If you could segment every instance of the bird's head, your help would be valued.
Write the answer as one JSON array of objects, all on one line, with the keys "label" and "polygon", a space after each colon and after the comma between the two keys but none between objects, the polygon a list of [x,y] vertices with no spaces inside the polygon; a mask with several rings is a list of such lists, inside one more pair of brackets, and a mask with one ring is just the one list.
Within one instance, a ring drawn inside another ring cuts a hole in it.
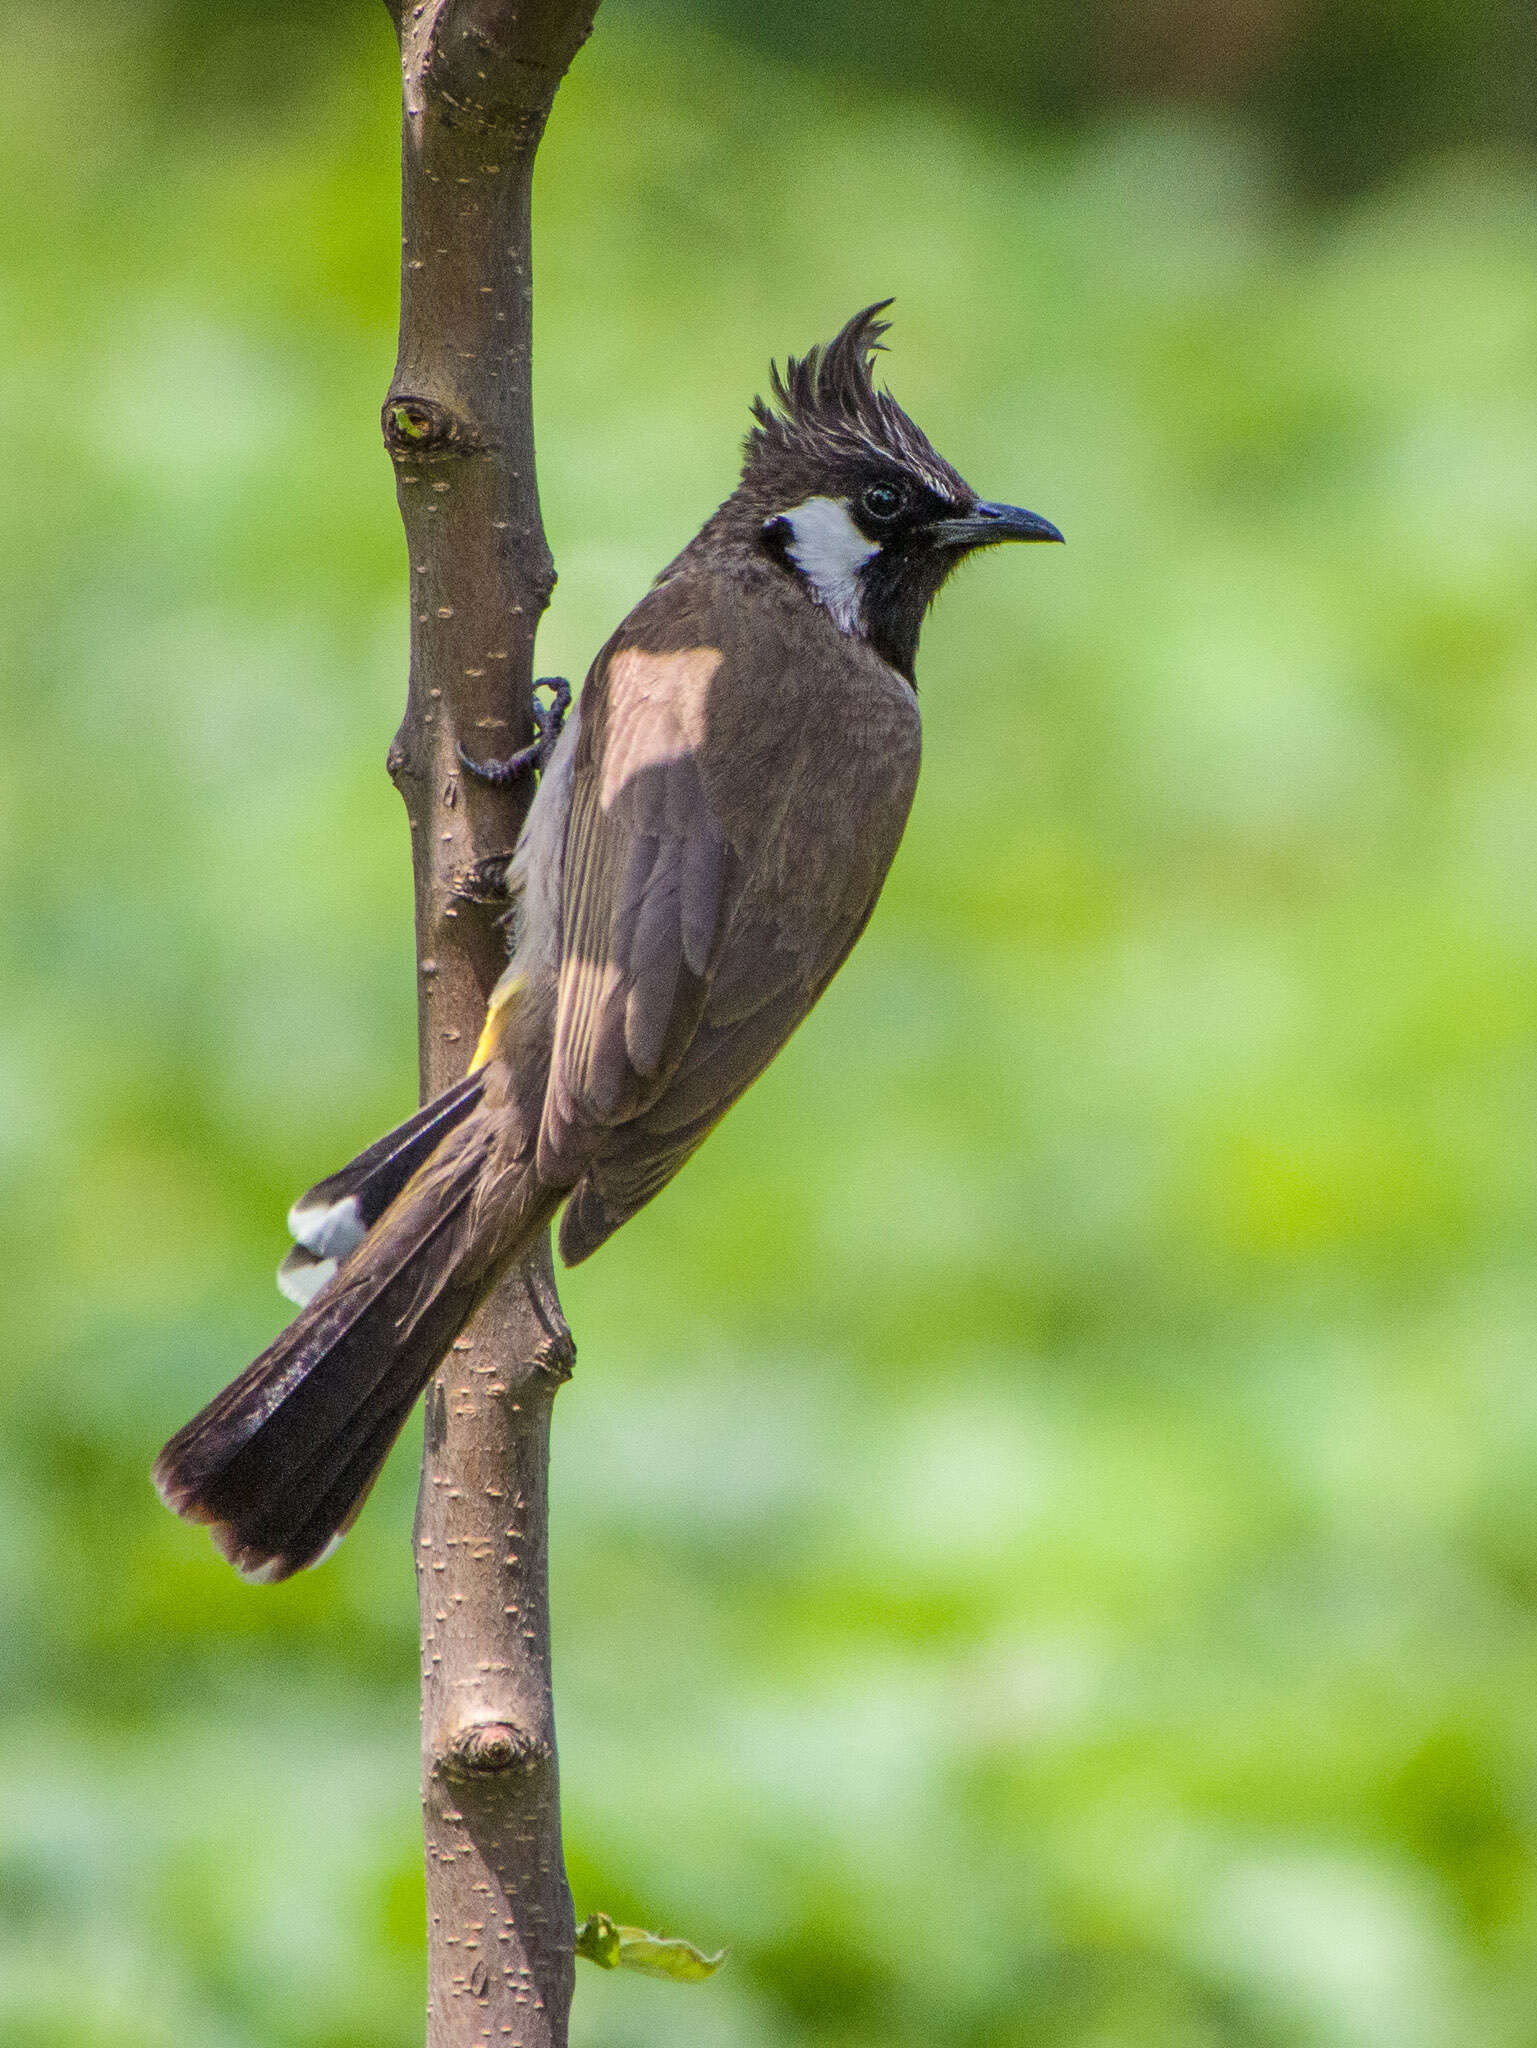
[{"label": "bird's head", "polygon": [[886,300],[857,313],[831,343],[772,371],[772,400],[757,399],[739,487],[722,511],[734,538],[764,552],[800,582],[843,632],[859,635],[911,681],[923,615],[948,575],[971,551],[1006,541],[1060,541],[1063,537],[1051,522],[1018,507],[983,500],[938,452],[892,397],[874,386],[871,366],[885,330]]}]

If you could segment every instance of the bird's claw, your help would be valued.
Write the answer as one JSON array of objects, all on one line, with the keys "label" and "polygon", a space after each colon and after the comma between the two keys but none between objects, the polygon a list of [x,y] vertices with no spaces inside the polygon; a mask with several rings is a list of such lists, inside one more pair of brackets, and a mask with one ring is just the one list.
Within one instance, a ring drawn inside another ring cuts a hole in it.
[{"label": "bird's claw", "polygon": [[[538,678],[532,686],[532,716],[536,736],[533,742],[507,757],[482,760],[470,755],[460,742],[457,748],[458,758],[465,769],[479,779],[503,788],[531,770],[542,775],[560,737],[572,696],[570,684],[564,677]],[[551,700],[548,706],[540,703],[539,691],[550,691]]]},{"label": "bird's claw", "polygon": [[513,856],[507,852],[488,856],[456,872],[452,881],[452,892],[458,900],[485,905],[505,904],[509,895],[508,879]]}]

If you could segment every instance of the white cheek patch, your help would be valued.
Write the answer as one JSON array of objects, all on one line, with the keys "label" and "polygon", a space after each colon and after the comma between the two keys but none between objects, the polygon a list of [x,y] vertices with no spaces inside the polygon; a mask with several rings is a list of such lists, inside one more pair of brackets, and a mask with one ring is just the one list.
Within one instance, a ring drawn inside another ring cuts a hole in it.
[{"label": "white cheek patch", "polygon": [[862,591],[858,573],[880,550],[854,524],[845,501],[817,495],[783,515],[793,535],[785,550],[842,632],[857,633],[862,627]]}]

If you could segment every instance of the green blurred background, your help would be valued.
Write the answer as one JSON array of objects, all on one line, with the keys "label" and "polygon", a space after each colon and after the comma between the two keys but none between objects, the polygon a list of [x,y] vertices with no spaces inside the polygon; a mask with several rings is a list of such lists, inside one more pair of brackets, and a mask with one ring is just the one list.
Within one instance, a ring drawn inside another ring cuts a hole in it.
[{"label": "green blurred background", "polygon": [[[697,1991],[582,1970],[575,2040],[601,2048],[1509,2048],[1537,2042],[1537,692],[1537,98],[1529,8],[1432,0],[1181,0],[1174,6],[606,0],[540,158],[537,405],[546,518],[562,575],[541,664],[573,672],[722,494],[765,361],[894,292],[891,384],[976,484],[1049,513],[1071,546],[979,562],[931,621],[920,668],[929,747],[916,815],[879,917],[814,1021],[670,1193],[564,1287],[582,1358],[556,1413],[553,1550],[558,1697],[571,1868],[578,1904],[731,1948],[730,1968]],[[410,1105],[415,1070],[406,829],[381,764],[403,698],[405,561],[376,415],[394,354],[398,136],[392,38],[368,4],[7,5],[5,420],[0,1136],[8,1362],[0,1403],[0,2042],[21,2048],[398,2048],[419,2041],[422,1965],[409,1444],[334,1565],[276,1591],[244,1588],[148,1488],[158,1443],[282,1322],[272,1281],[288,1199]]]}]

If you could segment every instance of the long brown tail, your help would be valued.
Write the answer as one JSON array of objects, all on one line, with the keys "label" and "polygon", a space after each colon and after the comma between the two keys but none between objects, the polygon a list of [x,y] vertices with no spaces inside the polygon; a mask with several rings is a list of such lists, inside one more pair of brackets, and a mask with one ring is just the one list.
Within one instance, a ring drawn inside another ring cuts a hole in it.
[{"label": "long brown tail", "polygon": [[319,1560],[351,1525],[420,1392],[447,1348],[504,1266],[521,1254],[551,1218],[561,1195],[541,1187],[530,1160],[507,1156],[506,1133],[479,1103],[455,1126],[380,1216],[333,1278],[263,1354],[167,1444],[155,1466],[155,1484],[169,1508],[208,1527],[218,1548],[245,1577],[271,1583]]}]

